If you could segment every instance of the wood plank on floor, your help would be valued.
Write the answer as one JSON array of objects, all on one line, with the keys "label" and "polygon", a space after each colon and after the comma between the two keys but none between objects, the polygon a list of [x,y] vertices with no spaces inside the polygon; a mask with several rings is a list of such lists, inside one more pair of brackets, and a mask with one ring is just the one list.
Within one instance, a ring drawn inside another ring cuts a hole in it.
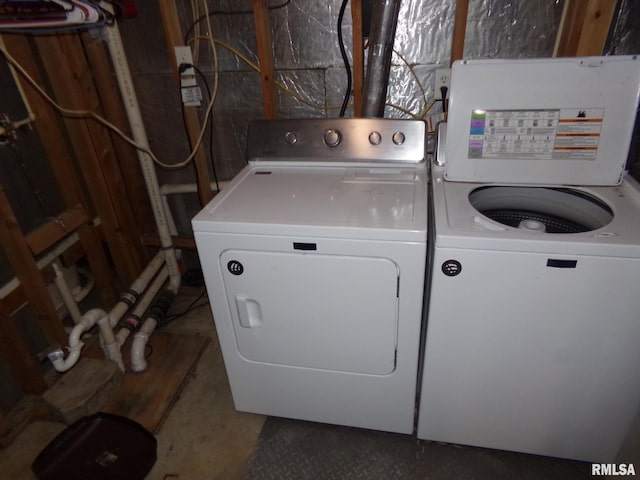
[{"label": "wood plank on floor", "polygon": [[[149,431],[157,433],[166,417],[175,403],[210,339],[204,336],[171,334],[164,332],[155,332],[149,340],[147,350],[148,369],[144,372],[135,373],[130,370],[130,338],[122,350],[126,371],[119,389],[101,410],[101,411],[126,417],[139,423]],[[87,355],[100,357],[102,353],[99,346],[95,344],[87,347]]]}]

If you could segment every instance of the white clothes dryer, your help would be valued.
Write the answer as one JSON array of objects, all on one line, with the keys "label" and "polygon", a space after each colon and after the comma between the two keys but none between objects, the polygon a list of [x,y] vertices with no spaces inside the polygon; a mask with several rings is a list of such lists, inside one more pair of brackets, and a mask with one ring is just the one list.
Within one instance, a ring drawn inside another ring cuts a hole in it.
[{"label": "white clothes dryer", "polygon": [[635,57],[619,57],[457,62],[453,67],[449,122],[441,131],[437,162],[432,169],[433,241],[431,251],[431,272],[418,427],[418,438],[598,462],[612,462],[640,404],[640,294],[640,187],[624,173],[640,94],[640,60]]},{"label": "white clothes dryer", "polygon": [[423,122],[379,119],[317,119],[254,122],[250,127],[248,141],[249,165],[193,219],[194,233],[236,410],[403,433],[413,432],[427,237],[427,170],[425,164],[425,131]]}]

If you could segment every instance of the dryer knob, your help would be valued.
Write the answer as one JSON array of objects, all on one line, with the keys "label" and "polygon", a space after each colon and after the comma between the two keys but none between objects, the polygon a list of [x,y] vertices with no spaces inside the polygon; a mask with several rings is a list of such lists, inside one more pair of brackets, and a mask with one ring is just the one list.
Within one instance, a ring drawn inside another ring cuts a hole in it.
[{"label": "dryer knob", "polygon": [[405,141],[405,134],[399,131],[393,134],[392,139],[393,143],[397,145],[402,145]]},{"label": "dryer knob", "polygon": [[335,147],[339,145],[342,139],[341,133],[337,130],[331,129],[327,129],[324,134],[324,143],[330,147]]},{"label": "dryer knob", "polygon": [[296,144],[298,140],[296,135],[293,131],[289,131],[285,133],[285,142],[291,145]]}]

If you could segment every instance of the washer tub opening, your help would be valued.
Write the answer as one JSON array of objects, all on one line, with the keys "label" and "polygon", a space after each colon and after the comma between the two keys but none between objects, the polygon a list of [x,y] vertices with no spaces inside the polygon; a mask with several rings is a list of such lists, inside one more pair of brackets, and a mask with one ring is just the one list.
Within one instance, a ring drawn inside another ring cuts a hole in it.
[{"label": "washer tub opening", "polygon": [[469,195],[469,200],[473,207],[485,216],[504,225],[529,231],[552,233],[578,233],[591,231],[604,227],[613,220],[614,214],[610,207],[601,200],[585,192],[569,188],[525,187],[511,186],[487,186],[475,189]]}]

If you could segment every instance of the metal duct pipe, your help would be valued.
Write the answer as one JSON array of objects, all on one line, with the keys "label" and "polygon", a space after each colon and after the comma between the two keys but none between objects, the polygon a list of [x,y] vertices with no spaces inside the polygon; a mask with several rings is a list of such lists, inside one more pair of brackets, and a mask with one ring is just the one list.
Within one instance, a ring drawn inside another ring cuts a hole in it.
[{"label": "metal duct pipe", "polygon": [[363,117],[383,117],[389,77],[396,28],[401,0],[376,0],[373,5],[369,43],[368,61],[367,65],[363,95]]}]

